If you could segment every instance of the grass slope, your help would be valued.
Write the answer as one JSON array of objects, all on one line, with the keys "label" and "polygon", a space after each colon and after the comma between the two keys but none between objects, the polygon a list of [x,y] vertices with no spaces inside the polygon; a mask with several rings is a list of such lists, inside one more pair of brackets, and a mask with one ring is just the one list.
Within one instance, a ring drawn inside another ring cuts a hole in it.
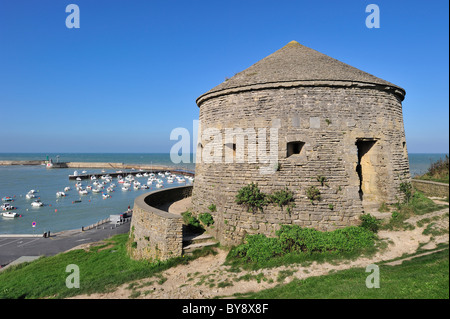
[{"label": "grass slope", "polygon": [[404,261],[401,265],[395,266],[380,265],[380,288],[367,289],[365,282],[368,275],[363,268],[344,270],[324,276],[312,277],[302,280],[296,279],[287,284],[277,286],[273,288],[255,293],[239,295],[240,298],[255,299],[449,299],[449,249],[425,256],[415,258],[409,261]]}]

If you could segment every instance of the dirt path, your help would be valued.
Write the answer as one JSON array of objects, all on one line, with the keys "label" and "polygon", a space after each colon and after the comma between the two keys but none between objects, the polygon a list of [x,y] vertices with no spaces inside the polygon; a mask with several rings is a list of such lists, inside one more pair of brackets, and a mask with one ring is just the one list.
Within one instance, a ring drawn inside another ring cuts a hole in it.
[{"label": "dirt path", "polygon": [[[223,297],[231,297],[236,293],[243,293],[262,290],[273,287],[280,282],[286,283],[296,278],[303,279],[313,276],[327,275],[330,271],[335,271],[357,267],[362,267],[398,258],[406,254],[412,254],[416,252],[420,245],[434,243],[438,237],[423,234],[427,224],[413,230],[405,231],[380,231],[378,235],[380,239],[389,243],[387,248],[370,257],[360,258],[353,261],[345,261],[337,263],[322,263],[312,262],[309,266],[292,265],[254,271],[231,272],[229,266],[223,266],[228,251],[218,249],[216,256],[211,255],[197,259],[186,265],[180,265],[162,272],[159,276],[139,280],[119,286],[114,292],[103,294],[81,295],[74,298],[112,299],[141,298],[188,299]],[[438,212],[422,215],[420,219],[436,216],[441,216],[442,224],[448,228],[448,215],[447,208]],[[439,237],[439,242],[448,242],[448,231],[445,237]],[[411,223],[417,223],[414,219]]]}]

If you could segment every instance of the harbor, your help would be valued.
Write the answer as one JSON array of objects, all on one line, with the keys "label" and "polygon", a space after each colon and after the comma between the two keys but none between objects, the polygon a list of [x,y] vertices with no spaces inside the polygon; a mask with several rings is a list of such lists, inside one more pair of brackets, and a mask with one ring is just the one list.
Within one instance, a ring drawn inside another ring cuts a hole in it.
[{"label": "harbor", "polygon": [[98,179],[106,175],[113,178],[116,178],[120,176],[127,176],[129,175],[136,176],[140,174],[144,176],[151,174],[165,173],[167,172],[170,174],[180,174],[193,177],[195,175],[194,172],[187,171],[181,170],[168,169],[162,170],[163,169],[153,170],[145,170],[139,169],[137,172],[136,170],[124,171],[120,170],[120,171],[106,173],[106,172],[97,173],[73,174],[69,175],[69,180],[75,180],[79,178],[79,180],[92,179]]},{"label": "harbor", "polygon": [[[89,168],[68,168],[48,169],[34,161],[29,165],[22,165],[24,161],[15,161],[16,165],[0,165],[0,198],[11,199],[10,205],[15,208],[12,212],[16,213],[15,218],[0,217],[0,234],[7,235],[18,235],[22,234],[42,236],[45,232],[57,233],[61,231],[87,229],[101,221],[126,211],[128,206],[133,206],[134,199],[142,193],[158,189],[190,184],[191,180],[185,176],[193,177],[194,173],[183,169],[178,169],[161,165],[148,165],[148,169],[144,169],[146,165],[142,164],[125,164],[120,166],[112,164],[113,169],[109,164],[118,162],[106,162],[91,164]],[[151,184],[148,177],[152,172],[156,178]],[[43,206],[35,206],[31,203],[39,199]],[[77,190],[77,184],[82,185],[83,193]],[[31,190],[35,190],[34,197],[28,196]],[[123,185],[118,178],[120,174],[124,179]],[[73,176],[75,169],[80,173],[77,177]],[[133,177],[134,181],[126,180],[129,175]],[[170,180],[171,175],[177,175],[180,179],[174,178]],[[110,176],[110,181],[101,177]],[[127,188],[125,181],[131,184]]]}]

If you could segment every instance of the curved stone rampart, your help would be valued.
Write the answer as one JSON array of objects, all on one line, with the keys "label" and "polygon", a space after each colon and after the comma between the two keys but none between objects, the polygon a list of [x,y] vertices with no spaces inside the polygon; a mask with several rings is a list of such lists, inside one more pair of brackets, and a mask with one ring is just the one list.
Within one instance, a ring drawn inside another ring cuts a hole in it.
[{"label": "curved stone rampart", "polygon": [[130,256],[135,259],[160,260],[164,260],[182,255],[182,228],[183,220],[181,215],[170,213],[157,208],[165,203],[177,201],[190,196],[192,192],[192,186],[182,186],[155,191],[141,195],[135,199],[133,210],[133,215],[130,233]]}]

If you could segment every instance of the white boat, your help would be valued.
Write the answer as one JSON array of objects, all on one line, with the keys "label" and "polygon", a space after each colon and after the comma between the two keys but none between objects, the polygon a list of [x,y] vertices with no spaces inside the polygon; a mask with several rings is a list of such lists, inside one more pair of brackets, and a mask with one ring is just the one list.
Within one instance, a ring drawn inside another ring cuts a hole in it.
[{"label": "white boat", "polygon": [[81,181],[82,179],[79,177],[76,178],[77,181]]},{"label": "white boat", "polygon": [[83,169],[82,174],[86,174],[87,172],[88,171],[84,170]]},{"label": "white boat", "polygon": [[63,192],[57,192],[56,195],[58,197],[64,197],[67,195]]},{"label": "white boat", "polygon": [[79,191],[80,196],[81,195],[87,195],[88,193],[88,191],[84,189],[85,190],[81,189]]},{"label": "white boat", "polygon": [[65,187],[64,190],[66,192],[71,190],[71,188],[69,187]]},{"label": "white boat", "polygon": [[91,180],[96,180],[97,179],[95,175],[92,175],[91,178]]},{"label": "white boat", "polygon": [[110,192],[113,192],[113,188],[112,187],[108,187],[107,190],[108,194]]},{"label": "white boat", "polygon": [[6,203],[2,205],[1,208],[4,211],[10,210],[14,210],[17,208],[7,203]]},{"label": "white boat", "polygon": [[8,218],[13,218],[18,217],[18,214],[14,212],[4,212],[3,211],[2,216]]},{"label": "white boat", "polygon": [[159,183],[155,186],[158,188],[162,188],[163,186],[164,185]]},{"label": "white boat", "polygon": [[112,197],[108,194],[102,194],[103,199],[109,198]]},{"label": "white boat", "polygon": [[141,186],[141,189],[149,189],[149,186],[145,184]]},{"label": "white boat", "polygon": [[36,193],[36,190],[33,189],[28,192],[29,193],[33,194]]},{"label": "white boat", "polygon": [[140,185],[135,185],[132,187],[136,190],[139,190],[141,188]]},{"label": "white boat", "polygon": [[86,190],[92,190],[92,186],[88,185],[90,186],[86,186]]},{"label": "white boat", "polygon": [[33,202],[32,201],[31,206],[36,207],[42,207],[44,204],[39,200],[37,200]]},{"label": "white boat", "polygon": [[35,194],[29,193],[24,196],[28,199],[34,198],[37,196],[33,195]]},{"label": "white boat", "polygon": [[96,188],[92,189],[92,192],[95,193],[100,193],[101,191],[101,189],[99,188]]},{"label": "white boat", "polygon": [[123,191],[128,191],[129,189],[129,188],[125,186],[123,187],[122,188]]},{"label": "white boat", "polygon": [[7,202],[13,201],[13,198],[8,196],[5,197],[4,198],[3,196],[2,201]]}]

